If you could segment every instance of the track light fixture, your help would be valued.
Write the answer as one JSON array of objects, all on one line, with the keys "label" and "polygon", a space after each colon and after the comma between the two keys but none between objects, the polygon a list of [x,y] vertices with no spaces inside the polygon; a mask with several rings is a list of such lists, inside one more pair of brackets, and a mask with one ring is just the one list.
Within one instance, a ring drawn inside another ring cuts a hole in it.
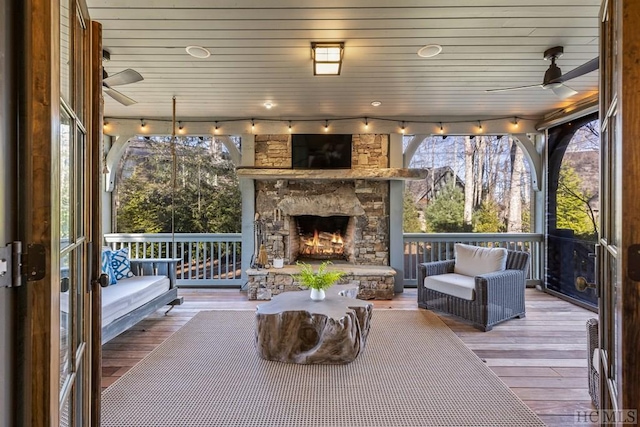
[{"label": "track light fixture", "polygon": [[483,130],[483,129],[481,121],[478,121],[478,129],[481,133]]},{"label": "track light fixture", "polygon": [[251,127],[252,133],[255,129],[255,122],[253,118],[251,120]]},{"label": "track light fixture", "polygon": [[328,120],[325,120],[325,124],[324,131],[327,132],[328,132],[329,128],[328,124]]},{"label": "track light fixture", "polygon": [[145,119],[140,119],[141,124],[140,126],[143,130],[146,126],[146,124],[144,120]]},{"label": "track light fixture", "polygon": [[516,127],[516,129],[519,125],[518,118],[517,116],[515,117],[514,118],[514,127]]},{"label": "track light fixture", "polygon": [[369,118],[365,117],[365,129],[368,129],[369,128],[368,119]]},{"label": "track light fixture", "polygon": [[444,134],[444,131],[442,122],[440,122],[440,134]]},{"label": "track light fixture", "polygon": [[290,134],[292,131],[292,124],[290,120],[288,123],[288,130]]},{"label": "track light fixture", "polygon": [[401,133],[404,134],[405,134],[405,123],[403,120],[401,127]]},{"label": "track light fixture", "polygon": [[218,134],[217,133],[219,132],[219,128],[217,120],[215,123],[214,133]]},{"label": "track light fixture", "polygon": [[179,131],[183,131],[184,129],[184,127],[181,121],[178,122],[178,127]]}]

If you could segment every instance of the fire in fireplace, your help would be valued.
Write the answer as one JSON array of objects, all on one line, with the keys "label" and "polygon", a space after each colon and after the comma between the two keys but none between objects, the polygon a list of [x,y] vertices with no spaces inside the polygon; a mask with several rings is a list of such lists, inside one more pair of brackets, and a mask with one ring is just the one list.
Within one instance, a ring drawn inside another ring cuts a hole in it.
[{"label": "fire in fireplace", "polygon": [[325,260],[339,260],[346,259],[345,248],[347,238],[346,235],[350,217],[346,216],[333,216],[325,217],[309,215],[304,215],[295,217],[298,230],[299,242],[299,246],[298,259]]}]

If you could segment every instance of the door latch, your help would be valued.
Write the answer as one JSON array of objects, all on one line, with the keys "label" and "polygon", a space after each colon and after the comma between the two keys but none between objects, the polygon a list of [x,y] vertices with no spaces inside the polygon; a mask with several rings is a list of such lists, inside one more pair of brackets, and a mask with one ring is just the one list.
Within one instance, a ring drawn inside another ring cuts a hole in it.
[{"label": "door latch", "polygon": [[22,246],[22,242],[17,241],[0,248],[0,288],[5,287],[19,287],[25,282],[40,280],[45,277],[46,271],[46,254],[44,246],[39,244],[31,244],[27,245],[27,251],[23,253]]}]

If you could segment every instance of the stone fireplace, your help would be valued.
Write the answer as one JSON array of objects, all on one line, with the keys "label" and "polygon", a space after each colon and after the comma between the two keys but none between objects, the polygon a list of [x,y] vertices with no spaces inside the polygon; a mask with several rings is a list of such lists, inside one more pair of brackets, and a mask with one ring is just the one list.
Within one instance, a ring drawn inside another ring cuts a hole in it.
[{"label": "stone fireplace", "polygon": [[255,135],[255,162],[251,169],[238,169],[238,176],[253,179],[255,192],[255,216],[263,235],[262,241],[270,264],[274,258],[284,258],[284,269],[256,268],[247,271],[249,299],[266,299],[285,290],[300,289],[290,276],[296,270],[296,260],[315,264],[328,259],[347,274],[341,282],[359,285],[359,298],[391,299],[393,295],[395,270],[390,267],[390,179],[413,179],[409,169],[389,169],[389,135],[367,135],[352,135],[351,169],[319,170],[315,169],[297,170],[292,167],[291,135]]},{"label": "stone fireplace", "polygon": [[289,181],[256,181],[256,210],[266,225],[267,241],[266,248],[270,258],[283,256],[285,264],[293,264],[297,261],[322,260],[341,261],[359,265],[389,266],[388,247],[388,184],[384,182],[352,181],[319,181],[311,180]]}]

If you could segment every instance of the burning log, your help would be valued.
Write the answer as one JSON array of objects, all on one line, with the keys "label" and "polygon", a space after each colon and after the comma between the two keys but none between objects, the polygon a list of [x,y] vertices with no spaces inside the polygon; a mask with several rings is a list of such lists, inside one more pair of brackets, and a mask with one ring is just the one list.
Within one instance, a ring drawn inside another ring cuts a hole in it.
[{"label": "burning log", "polygon": [[340,233],[334,233],[313,231],[314,233],[312,237],[308,235],[300,237],[302,250],[301,249],[301,254],[306,255],[321,255],[324,257],[330,257],[334,255],[342,255],[344,250],[343,245],[343,241]]}]

